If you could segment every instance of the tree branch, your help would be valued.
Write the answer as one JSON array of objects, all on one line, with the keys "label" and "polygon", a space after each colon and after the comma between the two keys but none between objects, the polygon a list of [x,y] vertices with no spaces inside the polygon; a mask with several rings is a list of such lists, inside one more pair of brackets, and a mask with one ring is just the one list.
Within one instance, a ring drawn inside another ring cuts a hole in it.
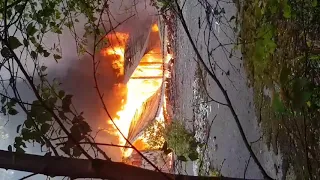
[{"label": "tree branch", "polygon": [[[114,144],[104,143],[87,142],[79,142],[79,144],[87,144],[94,145],[109,146],[113,147],[128,148],[133,148],[130,146],[126,146]],[[60,145],[62,145],[68,143],[66,142],[63,142],[55,144],[59,146]]]},{"label": "tree branch", "polygon": [[[116,180],[114,179],[135,180],[145,179],[160,180],[164,179],[162,173],[141,168],[140,168],[122,163],[109,161],[108,160],[94,159],[90,160],[86,159],[78,159],[61,157],[51,156],[43,156],[27,154],[23,154],[11,152],[0,150],[0,168],[16,170],[35,173],[36,174],[41,174],[49,176],[65,176],[69,177],[73,179],[80,178],[94,178]],[[200,178],[196,176],[179,175],[171,174],[166,174],[170,179],[181,180],[197,180]],[[239,180],[242,178],[216,177],[201,177],[201,179],[216,180]]]},{"label": "tree branch", "polygon": [[[169,177],[164,173],[146,157],[135,147],[133,145],[126,137],[121,131],[114,121],[111,115],[108,110],[106,105],[103,99],[103,95],[101,92],[97,78],[97,68],[95,67],[96,65],[95,55],[93,53],[92,58],[92,62],[93,76],[94,80],[95,88],[99,97],[100,101],[102,104],[104,110],[115,127],[120,134],[131,147],[144,159],[154,168],[162,174],[164,178],[170,179],[170,177]],[[93,44],[96,44],[96,37],[97,35],[95,33],[94,42]],[[96,46],[94,46],[93,52],[97,51],[96,50]],[[110,32],[115,29],[113,28]],[[100,22],[101,18],[101,16],[99,20]]]},{"label": "tree branch", "polygon": [[27,80],[31,87],[33,92],[38,100],[39,100],[41,104],[47,111],[51,113],[53,117],[59,125],[61,128],[72,141],[81,151],[88,159],[94,159],[81,147],[83,146],[79,145],[72,135],[69,132],[59,118],[53,111],[53,110],[48,107],[43,101],[43,100],[37,90],[37,89],[34,84],[32,79],[29,76],[27,72],[23,66],[19,59],[15,53],[10,47],[8,42],[7,41],[3,41],[3,42],[8,48],[13,57],[13,58],[18,65],[19,69],[20,69]]},{"label": "tree branch", "polygon": [[267,173],[262,166],[257,157],[253,151],[247,139],[239,119],[234,109],[228,94],[221,83],[217,77],[214,73],[210,71],[195,44],[192,38],[182,12],[178,3],[178,0],[175,0],[175,3],[177,14],[182,25],[193,48],[195,52],[197,57],[208,73],[211,77],[216,83],[223,94],[230,110],[239,130],[241,136],[244,142],[247,149],[260,170],[265,179],[272,179]]}]

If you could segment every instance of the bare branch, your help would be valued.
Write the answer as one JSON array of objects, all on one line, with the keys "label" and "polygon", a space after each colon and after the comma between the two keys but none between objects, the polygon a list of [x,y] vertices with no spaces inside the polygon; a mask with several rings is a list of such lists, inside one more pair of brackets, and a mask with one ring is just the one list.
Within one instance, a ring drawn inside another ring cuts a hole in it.
[{"label": "bare branch", "polygon": [[241,136],[244,142],[246,147],[263,175],[265,179],[272,179],[267,173],[262,166],[252,149],[247,139],[239,119],[238,115],[237,115],[229,97],[228,94],[224,88],[220,81],[214,73],[215,72],[210,71],[195,44],[188,29],[189,29],[184,18],[184,17],[177,0],[175,0],[176,11],[178,12],[178,16],[181,23],[195,52],[197,57],[201,63],[204,67],[206,71],[216,83],[221,91],[222,91],[224,97],[233,116],[239,130]]}]

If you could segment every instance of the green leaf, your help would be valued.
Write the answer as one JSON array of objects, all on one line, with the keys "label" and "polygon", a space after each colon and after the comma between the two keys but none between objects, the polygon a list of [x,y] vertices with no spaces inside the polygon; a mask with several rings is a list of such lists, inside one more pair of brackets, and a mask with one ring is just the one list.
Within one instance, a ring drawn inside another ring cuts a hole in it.
[{"label": "green leaf", "polygon": [[24,154],[25,152],[25,150],[20,147],[16,147],[16,152],[19,153]]},{"label": "green leaf", "polygon": [[29,41],[27,39],[23,39],[23,42],[24,46],[27,46],[25,47],[29,46]]},{"label": "green leaf", "polygon": [[50,113],[46,111],[40,114],[39,115],[37,118],[37,122],[42,123],[44,123],[52,120],[52,116],[51,113]]},{"label": "green leaf", "polygon": [[67,95],[63,98],[62,103],[62,110],[65,112],[70,112],[71,111],[70,108],[71,103],[72,95]]},{"label": "green leaf", "polygon": [[26,142],[22,142],[21,144],[23,148],[27,148],[27,147],[25,143]]},{"label": "green leaf", "polygon": [[80,130],[82,134],[86,134],[92,131],[90,127],[87,122],[83,121],[80,121],[79,125],[78,125]]},{"label": "green leaf", "polygon": [[312,2],[312,6],[315,7],[317,6],[318,2],[318,0],[313,0]]},{"label": "green leaf", "polygon": [[177,156],[177,158],[178,160],[186,162],[187,160],[185,156]]},{"label": "green leaf", "polygon": [[312,93],[307,91],[303,91],[299,93],[298,94],[294,93],[293,100],[293,104],[295,108],[300,108],[305,105],[307,105],[306,103],[309,99],[310,101],[310,99],[312,95]]},{"label": "green leaf", "polygon": [[220,13],[225,14],[225,9],[223,8],[222,7]]},{"label": "green leaf", "polygon": [[287,83],[290,72],[290,69],[289,68],[285,66],[285,67],[282,68],[280,75],[280,81],[281,85],[285,85]]},{"label": "green leaf", "polygon": [[4,96],[2,96],[1,101],[2,105],[3,104],[5,103],[7,98]]},{"label": "green leaf", "polygon": [[272,106],[275,111],[279,113],[284,113],[285,111],[285,107],[282,102],[280,98],[278,93],[275,93],[273,99],[273,101]]},{"label": "green leaf", "polygon": [[14,6],[14,8],[17,12],[22,13],[23,9],[24,11],[25,6],[21,4],[18,4]]},{"label": "green leaf", "polygon": [[21,145],[23,140],[22,137],[15,137],[15,142],[17,146],[20,146]]},{"label": "green leaf", "polygon": [[61,17],[61,13],[58,11],[56,11],[56,19],[60,19]]},{"label": "green leaf", "polygon": [[284,9],[283,16],[288,19],[291,18],[291,6],[286,3],[284,7]]},{"label": "green leaf", "polygon": [[28,25],[26,31],[27,31],[27,35],[29,36],[33,36],[37,31],[37,30],[33,24],[31,23],[29,24]]},{"label": "green leaf", "polygon": [[56,27],[54,29],[53,27],[53,32],[58,34],[62,34],[62,32],[60,28]]},{"label": "green leaf", "polygon": [[16,131],[18,134],[21,127],[21,125],[18,125]]},{"label": "green leaf", "polygon": [[312,105],[310,101],[307,101],[306,103],[308,107],[312,107],[310,106]]},{"label": "green leaf", "polygon": [[7,113],[5,106],[2,106],[1,110],[4,115],[6,115],[6,111]]},{"label": "green leaf", "polygon": [[44,53],[44,48],[39,44],[37,44],[36,47],[37,47],[36,50],[38,53]]},{"label": "green leaf", "polygon": [[55,54],[53,56],[56,61],[60,60],[62,57],[60,56],[61,55]]},{"label": "green leaf", "polygon": [[13,49],[15,49],[21,46],[22,45],[20,41],[15,37],[14,36],[10,36],[8,39],[10,48]]},{"label": "green leaf", "polygon": [[33,101],[31,108],[31,113],[30,111],[29,115],[34,118],[38,118],[38,116],[46,112],[46,111],[39,101],[38,100],[34,100],[36,101]]},{"label": "green leaf", "polygon": [[309,46],[309,49],[312,45],[312,41],[307,41],[306,43],[308,48]]},{"label": "green leaf", "polygon": [[1,49],[1,55],[5,58],[7,58],[11,57],[11,53],[9,49],[10,48],[4,47]]},{"label": "green leaf", "polygon": [[198,154],[195,150],[194,152],[190,153],[188,156],[191,161],[194,161],[198,159]]},{"label": "green leaf", "polygon": [[7,17],[9,20],[12,15],[12,9],[7,9]]},{"label": "green leaf", "polygon": [[74,116],[73,120],[72,121],[73,124],[77,124],[75,123],[81,124],[82,123],[84,119],[82,115],[78,115],[80,116]]},{"label": "green leaf", "polygon": [[50,97],[46,102],[50,108],[53,108],[55,104],[56,103],[58,98],[56,97]]},{"label": "green leaf", "polygon": [[82,152],[76,145],[73,149],[73,156],[78,157],[80,157],[82,153]]},{"label": "green leaf", "polygon": [[46,134],[49,130],[51,126],[52,125],[46,123],[42,125],[41,128],[41,133]]},{"label": "green leaf", "polygon": [[233,16],[229,19],[229,23],[230,22],[236,18],[237,17]]},{"label": "green leaf", "polygon": [[47,57],[51,54],[46,50],[43,51],[43,56],[46,57]]},{"label": "green leaf", "polygon": [[32,120],[33,119],[27,119],[27,121],[26,119],[24,123],[26,127],[26,128],[30,129],[33,125],[34,124]]},{"label": "green leaf", "polygon": [[35,51],[31,51],[31,53],[30,54],[32,59],[36,60],[37,58],[37,53]]},{"label": "green leaf", "polygon": [[82,134],[79,127],[77,125],[73,125],[70,129],[72,137],[77,141],[81,141],[83,138]]},{"label": "green leaf", "polygon": [[27,141],[31,139],[32,139],[31,133],[32,134],[28,129],[24,128],[21,130],[21,134],[23,138],[23,140]]},{"label": "green leaf", "polygon": [[46,66],[41,66],[41,71],[44,71],[48,68]]},{"label": "green leaf", "polygon": [[12,152],[12,146],[10,144],[8,147],[8,151],[11,152]]},{"label": "green leaf", "polygon": [[[8,104],[10,103],[10,107],[14,107],[18,101],[16,98],[11,98],[10,102],[8,102]],[[9,106],[9,105],[8,106]]]},{"label": "green leaf", "polygon": [[12,108],[11,107],[8,111],[8,114],[13,115],[19,114],[18,113],[18,111]]},{"label": "green leaf", "polygon": [[58,94],[59,97],[62,98],[65,96],[65,91],[61,90],[60,90]]},{"label": "green leaf", "polygon": [[303,92],[301,96],[302,96],[302,102],[305,103],[309,100],[310,100],[310,99],[312,95],[312,93],[310,92],[304,91],[306,92]]},{"label": "green leaf", "polygon": [[300,79],[295,79],[293,83],[293,93],[297,95],[301,93],[303,90],[303,88],[307,87],[308,82],[309,83],[307,79],[303,78],[298,78]]}]

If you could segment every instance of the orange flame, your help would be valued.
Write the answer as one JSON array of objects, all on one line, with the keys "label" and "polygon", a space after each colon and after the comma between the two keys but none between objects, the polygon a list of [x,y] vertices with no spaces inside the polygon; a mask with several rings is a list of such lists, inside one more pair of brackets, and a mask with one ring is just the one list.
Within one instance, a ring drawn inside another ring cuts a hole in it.
[{"label": "orange flame", "polygon": [[[141,108],[142,104],[158,90],[162,84],[164,68],[164,63],[161,55],[161,51],[160,47],[156,47],[145,54],[141,60],[140,63],[132,75],[126,86],[122,91],[126,90],[126,98],[121,101],[122,105],[121,109],[117,113],[117,117],[113,118],[115,124],[120,130],[122,134],[126,137],[128,136],[130,125],[137,110]],[[103,56],[111,56],[113,63],[113,68],[119,71],[119,76],[124,76],[124,52],[127,41],[129,37],[129,34],[116,32],[115,34],[111,34],[107,36],[110,43],[110,46],[102,51]],[[114,133],[119,139],[119,144],[124,146],[126,142],[124,137],[118,131],[114,131]],[[123,156],[127,157],[132,153],[132,148],[127,150],[123,150]],[[152,31],[155,32],[160,31],[156,23],[152,27]],[[143,138],[139,144],[139,149],[143,147]],[[169,61],[171,57],[166,57],[164,61],[167,62]],[[107,123],[112,124],[112,121]]]},{"label": "orange flame", "polygon": [[159,28],[157,24],[155,24],[157,23],[153,24],[152,29],[153,32],[158,32],[159,30]]},{"label": "orange flame", "polygon": [[106,38],[107,38],[110,45],[109,47],[101,51],[104,56],[114,56],[112,66],[115,69],[119,71],[120,72],[116,75],[119,76],[125,75],[124,74],[124,67],[123,69],[124,61],[124,56],[125,46],[129,37],[130,36],[126,33],[122,33],[118,32],[114,33],[108,34]]}]

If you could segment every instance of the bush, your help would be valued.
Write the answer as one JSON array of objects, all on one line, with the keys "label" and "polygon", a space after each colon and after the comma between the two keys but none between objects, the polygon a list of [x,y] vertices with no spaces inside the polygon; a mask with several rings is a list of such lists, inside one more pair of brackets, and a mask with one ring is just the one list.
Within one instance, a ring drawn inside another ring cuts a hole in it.
[{"label": "bush", "polygon": [[166,129],[165,138],[168,148],[173,150],[178,157],[179,160],[183,160],[184,161],[188,160],[188,159],[193,161],[197,159],[198,159],[198,154],[196,150],[196,149],[199,144],[191,133],[187,131],[185,127],[181,122],[177,121],[173,121],[171,125]]},{"label": "bush", "polygon": [[173,151],[178,157],[178,159],[184,161],[191,160],[193,161],[199,159],[198,154],[196,150],[197,146],[200,145],[195,139],[192,133],[188,132],[182,122],[177,121],[173,121],[171,125],[164,124],[158,121],[154,121],[147,129],[144,134],[147,144],[154,149],[154,148],[158,148],[162,147],[162,149],[165,153],[169,153]]}]

